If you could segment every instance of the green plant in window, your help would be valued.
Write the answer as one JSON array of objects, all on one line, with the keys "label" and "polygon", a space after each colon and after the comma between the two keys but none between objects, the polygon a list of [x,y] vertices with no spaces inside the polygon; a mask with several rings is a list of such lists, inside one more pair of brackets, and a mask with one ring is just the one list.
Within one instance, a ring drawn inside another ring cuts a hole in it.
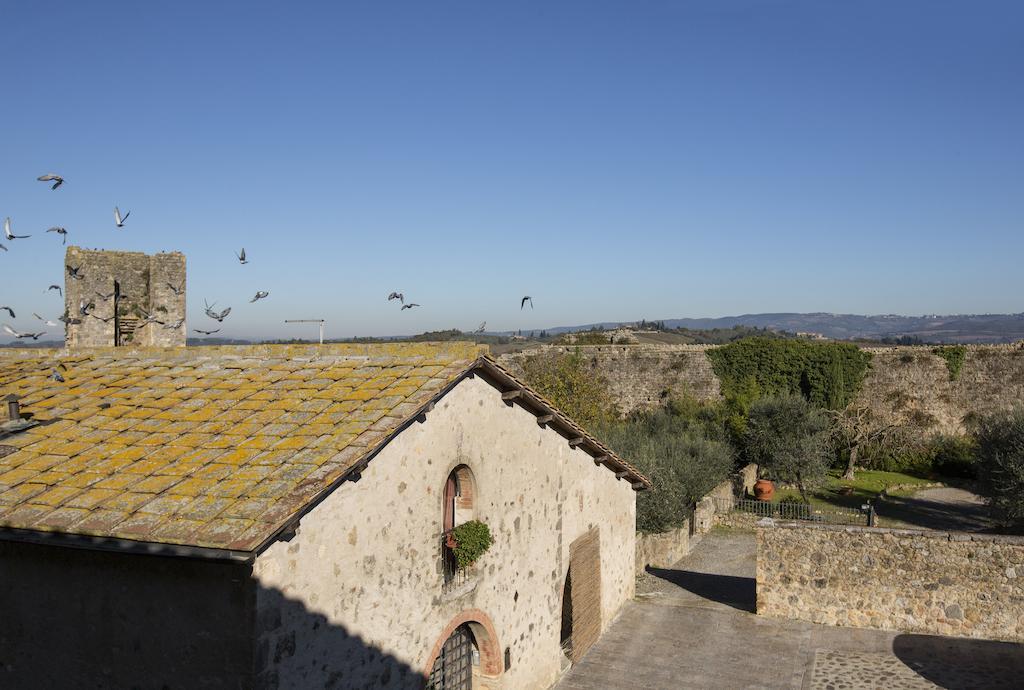
[{"label": "green plant in window", "polygon": [[463,568],[473,565],[489,548],[493,543],[493,538],[487,525],[479,520],[471,520],[452,529],[451,540],[454,544],[452,549],[459,567]]}]

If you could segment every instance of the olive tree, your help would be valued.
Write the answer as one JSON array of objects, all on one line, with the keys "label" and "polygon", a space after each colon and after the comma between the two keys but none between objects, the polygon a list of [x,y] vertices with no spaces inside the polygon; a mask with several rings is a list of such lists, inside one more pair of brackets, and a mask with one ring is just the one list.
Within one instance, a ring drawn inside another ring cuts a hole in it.
[{"label": "olive tree", "polygon": [[772,478],[796,485],[802,497],[807,501],[807,491],[823,482],[829,465],[831,429],[828,415],[799,395],[760,398],[752,404],[744,437],[744,451],[749,461],[755,462]]},{"label": "olive tree", "polygon": [[1014,528],[1024,527],[1024,407],[1019,407],[1011,412],[993,414],[979,419],[976,430],[977,452],[977,468],[980,487],[987,500],[993,515],[1003,526]]}]

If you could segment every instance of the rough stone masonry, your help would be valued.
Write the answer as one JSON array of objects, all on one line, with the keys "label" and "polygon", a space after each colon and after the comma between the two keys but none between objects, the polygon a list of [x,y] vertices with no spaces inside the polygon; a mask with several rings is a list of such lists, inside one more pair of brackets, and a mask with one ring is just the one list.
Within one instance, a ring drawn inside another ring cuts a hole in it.
[{"label": "rough stone masonry", "polygon": [[[148,255],[138,252],[91,250],[71,246],[66,249],[65,266],[65,307],[67,315],[80,323],[68,323],[64,344],[68,347],[124,346],[154,346],[169,347],[186,346],[186,264],[184,255],[177,252]],[[92,306],[84,317],[80,312],[82,303]],[[162,323],[146,323],[146,315],[152,315]]]},{"label": "rough stone masonry", "polygon": [[757,526],[757,614],[826,624],[1024,642],[1024,537],[947,532],[824,525],[802,525],[764,521]]}]

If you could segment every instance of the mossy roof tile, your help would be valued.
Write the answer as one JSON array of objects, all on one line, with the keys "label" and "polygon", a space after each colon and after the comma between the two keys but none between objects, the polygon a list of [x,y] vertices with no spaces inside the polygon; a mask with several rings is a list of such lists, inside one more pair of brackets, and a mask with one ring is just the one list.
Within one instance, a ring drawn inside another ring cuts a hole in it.
[{"label": "mossy roof tile", "polygon": [[[44,424],[2,440],[16,450],[0,458],[0,525],[22,529],[245,551],[259,548],[406,421],[412,418],[436,393],[478,365],[486,349],[469,343],[179,348],[96,348],[84,351],[13,349],[0,351],[0,396],[13,392],[21,396],[23,409]],[[51,380],[48,371],[57,361],[67,366],[64,385]]]}]

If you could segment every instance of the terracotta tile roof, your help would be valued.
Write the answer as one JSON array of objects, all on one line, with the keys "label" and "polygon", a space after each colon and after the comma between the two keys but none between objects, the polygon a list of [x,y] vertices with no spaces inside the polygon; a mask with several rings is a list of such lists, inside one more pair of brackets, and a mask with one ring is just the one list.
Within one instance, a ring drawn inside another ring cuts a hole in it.
[{"label": "terracotta tile roof", "polygon": [[[23,412],[40,424],[0,439],[0,528],[247,552],[257,549],[377,450],[436,397],[470,371],[481,367],[506,385],[522,386],[485,355],[486,348],[467,343],[427,344],[216,347],[163,349],[0,350],[0,396],[18,394]],[[569,434],[581,433],[594,454],[606,454],[637,489],[650,486],[645,478],[551,408]],[[551,405],[523,386],[534,407],[546,411]],[[49,379],[52,368],[62,364],[65,384]]]}]

